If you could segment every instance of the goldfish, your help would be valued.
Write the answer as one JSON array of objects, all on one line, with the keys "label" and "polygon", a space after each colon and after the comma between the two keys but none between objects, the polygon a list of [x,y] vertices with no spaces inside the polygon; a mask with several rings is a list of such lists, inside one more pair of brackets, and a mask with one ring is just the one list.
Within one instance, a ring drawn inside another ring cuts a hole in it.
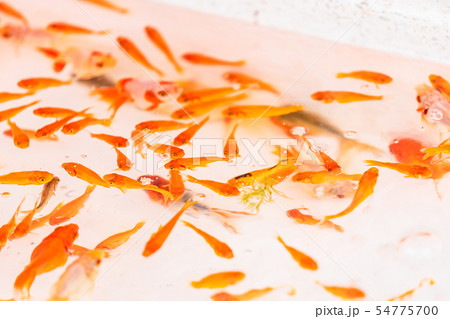
[{"label": "goldfish", "polygon": [[104,252],[99,250],[91,250],[81,255],[67,267],[63,273],[52,287],[49,300],[66,301],[78,299],[92,287],[98,275],[98,270],[104,256]]},{"label": "goldfish", "polygon": [[418,112],[421,112],[421,116],[423,121],[434,126],[442,127],[446,130],[450,125],[450,100],[444,94],[437,90],[433,88],[426,85],[423,85],[416,87],[417,95],[417,100],[419,103]]},{"label": "goldfish", "polygon": [[70,175],[76,177],[85,181],[92,185],[97,185],[109,188],[111,186],[106,182],[96,173],[90,169],[81,164],[72,162],[66,162],[61,165],[68,173]]},{"label": "goldfish", "polygon": [[433,280],[429,278],[423,278],[419,283],[416,288],[409,290],[402,294],[389,299],[388,301],[404,301],[407,297],[411,297],[414,293],[414,292],[425,284],[427,283],[430,285],[434,285],[434,280]]},{"label": "goldfish", "polygon": [[204,157],[186,158],[182,158],[174,159],[164,165],[165,169],[171,169],[184,170],[188,169],[192,170],[196,167],[204,167],[211,163],[219,161],[226,161],[227,159],[221,157],[212,156],[208,157]]},{"label": "goldfish", "polygon": [[316,158],[323,163],[319,164],[324,167],[328,172],[335,174],[339,174],[341,173],[341,169],[337,162],[325,153],[313,146],[309,140],[304,136],[302,134],[302,138],[308,146],[311,151],[316,157]]},{"label": "goldfish", "polygon": [[73,119],[81,114],[83,114],[90,108],[87,108],[79,112],[65,117],[41,128],[36,131],[35,136],[38,138],[46,137],[47,136],[52,135],[57,131],[62,128],[69,122]]},{"label": "goldfish", "polygon": [[247,98],[249,95],[245,93],[241,93],[233,96],[225,97],[197,103],[190,104],[184,107],[173,112],[170,116],[174,119],[187,119],[193,117],[200,116],[210,112],[214,109],[220,107],[227,106],[237,101]]},{"label": "goldfish", "polygon": [[318,266],[314,259],[307,255],[290,246],[286,245],[285,243],[279,235],[278,237],[278,241],[282,244],[292,257],[302,268],[314,271],[318,269]]},{"label": "goldfish", "polygon": [[187,176],[189,182],[199,184],[212,190],[220,195],[225,196],[239,196],[240,194],[240,190],[235,186],[231,185],[227,183],[223,183],[210,180],[199,180],[189,175]]},{"label": "goldfish", "polygon": [[53,211],[50,216],[49,221],[50,225],[57,225],[65,222],[76,216],[79,212],[84,206],[86,202],[95,188],[95,185],[88,185],[85,191],[82,195],[63,205],[59,204]]},{"label": "goldfish", "polygon": [[256,183],[274,185],[281,182],[287,177],[297,170],[297,166],[296,166],[294,161],[288,159],[286,160],[282,160],[277,164],[271,167],[253,171],[237,176],[228,180],[228,184],[238,187],[250,186]]},{"label": "goldfish", "polygon": [[10,119],[29,107],[34,105],[40,102],[41,101],[34,101],[34,102],[21,106],[12,108],[2,111],[0,111],[0,122]]},{"label": "goldfish", "polygon": [[299,224],[314,225],[322,226],[325,227],[333,229],[339,232],[343,232],[344,231],[342,227],[328,220],[322,220],[316,219],[311,215],[306,214],[302,214],[299,209],[292,209],[288,211],[287,210],[286,214],[295,221]]},{"label": "goldfish", "polygon": [[19,205],[9,222],[1,227],[0,228],[0,251],[3,249],[7,242],[8,238],[10,238],[14,231],[16,227],[17,220],[17,216],[20,210],[20,208],[25,198],[24,198]]},{"label": "goldfish", "polygon": [[72,135],[77,133],[88,126],[95,125],[96,125],[110,126],[111,122],[111,119],[98,119],[89,117],[73,122],[64,125],[61,131],[65,134],[69,134]]},{"label": "goldfish", "polygon": [[194,64],[212,65],[231,66],[241,66],[245,65],[246,62],[244,60],[232,61],[228,61],[216,58],[199,53],[186,53],[184,54],[183,54],[182,58],[187,61]]},{"label": "goldfish", "polygon": [[35,204],[34,209],[25,216],[18,225],[14,227],[14,231],[10,235],[8,238],[9,240],[21,238],[28,234],[30,231],[32,220],[36,212],[38,201],[36,201]]},{"label": "goldfish", "polygon": [[135,61],[144,67],[152,71],[156,72],[159,76],[164,76],[163,72],[150,63],[148,60],[132,41],[127,38],[123,37],[119,37],[118,36],[117,41],[120,46],[126,53],[129,56]]},{"label": "goldfish", "polygon": [[31,255],[30,262],[18,276],[14,283],[15,294],[23,298],[29,297],[29,290],[37,275],[49,272],[57,268],[64,266],[69,256],[69,252],[73,243],[78,236],[78,226],[74,224],[70,224],[58,227],[37,246],[36,246]]},{"label": "goldfish", "polygon": [[415,139],[409,138],[395,138],[389,146],[389,150],[395,157],[398,162],[405,164],[427,165],[430,163],[424,157],[423,149],[426,148],[425,144],[421,141]]},{"label": "goldfish", "polygon": [[[48,214],[32,220],[30,227],[30,231],[32,231],[41,227],[42,227],[47,224],[53,211]],[[61,204],[57,206],[61,207],[63,205]]]},{"label": "goldfish", "polygon": [[169,172],[170,176],[168,189],[169,191],[174,197],[177,200],[181,198],[185,191],[185,187],[182,176],[178,170],[170,170]]},{"label": "goldfish", "polygon": [[153,121],[149,121],[138,123],[140,124],[135,125],[136,130],[142,131],[143,130],[148,130],[148,132],[154,132],[156,131],[161,132],[165,131],[176,130],[188,127],[192,125],[194,123],[184,123],[175,121],[167,120],[151,120]]},{"label": "goldfish", "polygon": [[192,124],[192,125],[175,137],[174,142],[173,140],[173,145],[177,146],[181,146],[190,142],[190,141],[194,136],[204,125],[209,119],[209,116],[205,117],[201,122]]},{"label": "goldfish", "polygon": [[220,288],[224,288],[230,285],[234,285],[245,278],[245,273],[238,271],[229,271],[223,272],[215,273],[205,277],[198,281],[191,282],[191,286],[195,288],[206,288],[211,289]]},{"label": "goldfish", "polygon": [[172,145],[164,144],[155,144],[151,145],[147,143],[146,144],[147,148],[151,150],[156,153],[163,154],[167,154],[173,159],[181,158],[185,156],[185,154],[184,150],[178,147]]},{"label": "goldfish", "polygon": [[126,242],[127,242],[129,238],[139,230],[142,228],[145,223],[146,222],[138,222],[132,229],[112,235],[101,242],[95,247],[96,250],[100,250],[107,251],[112,250],[120,246]]},{"label": "goldfish", "polygon": [[[58,139],[58,137],[54,135],[55,136],[44,136],[40,138],[38,138],[34,135],[37,133],[33,130],[27,129],[22,129],[22,132],[27,135],[27,136],[30,140],[33,139],[42,140],[57,141]],[[13,136],[12,131],[11,129],[7,130],[6,130],[2,133],[5,135],[11,137]]]},{"label": "goldfish", "polygon": [[316,281],[317,284],[321,286],[327,291],[332,294],[340,298],[345,300],[349,300],[360,299],[365,298],[365,293],[359,289],[358,288],[350,287],[327,286]]},{"label": "goldfish", "polygon": [[161,225],[157,231],[157,232],[153,233],[151,237],[147,243],[143,252],[143,257],[149,257],[161,248],[179,219],[184,212],[193,205],[194,205],[198,202],[187,201],[179,211],[170,219],[168,223],[163,226]]},{"label": "goldfish", "polygon": [[178,102],[191,104],[205,102],[218,99],[237,92],[236,88],[229,86],[227,87],[209,88],[191,91],[183,92],[177,99]]},{"label": "goldfish", "polygon": [[416,165],[397,163],[382,162],[373,160],[366,160],[365,162],[370,166],[375,166],[387,168],[395,170],[405,175],[405,177],[420,178],[430,178],[432,175],[432,171],[426,166]]},{"label": "goldfish", "polygon": [[8,4],[2,1],[1,3],[0,1],[0,12],[2,12],[7,15],[15,18],[21,21],[24,25],[24,26],[28,27],[28,22],[26,18],[17,10]]},{"label": "goldfish", "polygon": [[24,79],[18,82],[17,85],[21,88],[26,89],[30,91],[35,91],[44,89],[52,87],[56,87],[64,85],[68,85],[72,83],[72,80],[63,81],[58,79],[41,77],[36,77],[38,78],[32,78]]},{"label": "goldfish", "polygon": [[28,91],[30,92],[22,93],[14,93],[4,92],[0,92],[0,103],[8,102],[9,101],[22,98],[26,96],[34,95],[36,93],[32,91]]},{"label": "goldfish", "polygon": [[129,146],[129,142],[128,139],[119,136],[115,136],[106,134],[98,134],[90,133],[91,137],[94,138],[99,139],[113,146],[113,147],[122,148]]},{"label": "goldfish", "polygon": [[292,178],[293,182],[310,183],[314,184],[331,183],[335,183],[343,181],[359,181],[363,174],[348,174],[342,173],[337,175],[329,172],[328,170],[323,170],[321,171],[306,171],[295,174]]},{"label": "goldfish", "polygon": [[128,13],[128,9],[120,7],[116,5],[109,1],[105,0],[79,0],[86,2],[91,3],[95,5],[115,11],[123,14]]},{"label": "goldfish", "polygon": [[173,195],[169,192],[152,185],[145,185],[138,181],[128,177],[121,175],[113,173],[114,174],[108,174],[103,176],[104,181],[110,185],[110,186],[115,187],[119,189],[124,192],[128,189],[146,189],[155,191],[161,193],[166,199],[168,198],[173,199]]},{"label": "goldfish", "polygon": [[224,147],[223,153],[225,158],[232,159],[240,156],[239,154],[239,150],[236,139],[235,138],[235,133],[238,126],[238,124],[235,124],[228,138]]},{"label": "goldfish", "polygon": [[432,147],[424,148],[423,151],[424,154],[423,159],[425,160],[436,155],[441,154],[450,154],[450,145],[440,145],[436,147]]},{"label": "goldfish", "polygon": [[217,301],[247,301],[255,299],[261,297],[266,294],[272,291],[274,289],[270,287],[265,287],[267,288],[257,289],[253,289],[246,292],[242,294],[232,294],[225,292],[221,292],[217,293],[212,296],[211,297],[212,300]]},{"label": "goldfish", "polygon": [[324,220],[328,220],[344,216],[350,213],[374,192],[374,188],[376,184],[378,176],[378,168],[372,167],[365,172],[359,181],[358,187],[352,200],[348,207],[341,212],[333,215],[325,216]]},{"label": "goldfish", "polygon": [[80,113],[78,112],[67,108],[51,107],[41,107],[43,108],[38,108],[34,110],[33,109],[33,114],[38,116],[48,118],[46,117],[59,118],[63,118],[71,115],[78,114],[78,115],[84,117],[90,117],[93,115],[87,113],[77,114]]},{"label": "goldfish", "polygon": [[376,96],[368,95],[360,93],[344,91],[319,91],[311,95],[311,98],[315,100],[320,101],[324,103],[330,103],[336,101],[339,103],[346,103],[363,101],[374,100],[381,100],[384,96]]},{"label": "goldfish", "polygon": [[339,73],[337,74],[337,78],[344,78],[349,77],[357,79],[359,79],[377,84],[387,84],[392,82],[392,78],[384,74],[376,72],[366,71],[353,71],[355,72],[343,73]]},{"label": "goldfish", "polygon": [[45,171],[23,171],[19,172],[12,172],[5,175],[0,175],[0,184],[6,184],[27,185],[40,185],[48,183],[54,176],[53,174]]},{"label": "goldfish", "polygon": [[14,143],[18,148],[25,149],[29,147],[30,139],[26,133],[13,122],[11,122],[8,118],[7,122],[8,124],[11,129],[12,134]]},{"label": "goldfish", "polygon": [[236,105],[238,106],[233,106],[226,109],[222,112],[223,116],[227,117],[236,118],[254,118],[267,117],[278,116],[298,111],[303,110],[303,106],[299,105],[295,105],[280,107],[274,107],[270,105]]},{"label": "goldfish", "polygon": [[268,91],[273,93],[277,95],[281,94],[278,90],[271,85],[258,79],[252,77],[242,73],[234,72],[228,72],[223,74],[223,78],[227,81],[231,83],[236,83],[241,85],[241,87],[249,87],[253,89],[256,89]]},{"label": "goldfish", "polygon": [[150,26],[146,26],[145,29],[146,34],[148,38],[159,50],[163,52],[167,59],[169,60],[176,70],[179,73],[183,72],[183,69],[177,61],[171,51],[168,45],[160,33],[156,28]]},{"label": "goldfish", "polygon": [[114,147],[117,157],[117,163],[118,169],[125,171],[126,171],[130,170],[133,164],[132,164],[131,160],[116,147]]},{"label": "goldfish", "polygon": [[450,100],[450,84],[447,80],[440,76],[432,74],[432,75],[429,76],[429,80],[434,88],[444,95],[446,98]]},{"label": "goldfish", "polygon": [[227,244],[210,235],[204,231],[200,229],[188,222],[184,221],[182,222],[188,227],[192,229],[204,239],[214,251],[216,255],[223,258],[227,258],[229,259],[234,257],[233,251],[231,249]]},{"label": "goldfish", "polygon": [[[40,195],[40,201],[38,205],[38,206],[33,209],[36,213],[39,213],[47,204],[50,199],[55,193],[57,187],[60,181],[59,177],[54,176],[50,181],[44,184],[43,189]],[[20,213],[25,213],[29,214],[33,211],[23,211]]]},{"label": "goldfish", "polygon": [[55,22],[47,25],[46,30],[49,31],[61,33],[66,34],[80,34],[84,35],[91,34],[106,34],[106,31],[95,31],[82,27],[70,24],[63,22]]}]

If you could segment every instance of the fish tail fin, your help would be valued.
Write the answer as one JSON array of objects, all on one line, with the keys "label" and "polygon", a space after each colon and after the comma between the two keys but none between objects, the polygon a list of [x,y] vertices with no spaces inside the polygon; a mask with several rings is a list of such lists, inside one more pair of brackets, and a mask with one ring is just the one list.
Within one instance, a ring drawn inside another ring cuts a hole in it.
[{"label": "fish tail fin", "polygon": [[338,78],[343,78],[348,77],[348,74],[346,73],[339,73],[335,76]]},{"label": "fish tail fin", "polygon": [[198,179],[197,179],[194,177],[190,175],[187,175],[187,181],[192,183],[196,183]]},{"label": "fish tail fin", "polygon": [[62,72],[65,67],[67,63],[63,60],[61,59],[57,59],[53,64],[53,70],[57,73]]},{"label": "fish tail fin", "polygon": [[237,61],[233,64],[236,66],[242,66],[246,64],[246,61],[244,60],[241,60]]},{"label": "fish tail fin", "polygon": [[19,275],[16,279],[14,285],[14,296],[16,300],[24,299],[28,299],[30,295],[29,296],[29,291],[31,286],[34,281],[37,274],[36,270],[33,267],[27,266]]}]

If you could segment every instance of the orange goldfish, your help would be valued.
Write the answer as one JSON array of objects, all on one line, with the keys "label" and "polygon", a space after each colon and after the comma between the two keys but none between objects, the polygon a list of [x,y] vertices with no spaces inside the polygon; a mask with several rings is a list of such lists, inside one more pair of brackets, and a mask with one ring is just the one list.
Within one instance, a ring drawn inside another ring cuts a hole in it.
[{"label": "orange goldfish", "polygon": [[374,188],[376,184],[378,176],[378,168],[372,167],[365,172],[358,183],[358,187],[352,200],[349,206],[341,212],[333,215],[325,216],[325,220],[328,220],[344,216],[350,213],[374,192]]},{"label": "orange goldfish", "polygon": [[441,145],[442,143],[436,147],[432,147],[424,148],[423,151],[424,154],[423,159],[425,160],[436,155],[441,154],[450,154],[450,146],[449,144]]},{"label": "orange goldfish", "polygon": [[208,188],[217,193],[223,196],[239,196],[240,194],[240,190],[236,187],[227,183],[223,183],[210,180],[199,180],[189,175],[188,176],[188,181],[192,183],[196,183]]},{"label": "orange goldfish", "polygon": [[339,166],[337,162],[335,161],[325,153],[315,147],[310,143],[306,137],[302,135],[302,138],[308,146],[311,151],[317,158],[317,159],[322,161],[322,164],[319,165],[323,166],[328,172],[335,174],[340,174],[341,172],[340,166]]},{"label": "orange goldfish", "polygon": [[179,64],[172,53],[168,45],[160,33],[157,29],[146,25],[145,30],[146,34],[150,41],[162,51],[167,58],[172,64],[178,73],[184,72],[183,71],[183,69]]},{"label": "orange goldfish", "polygon": [[[57,141],[59,137],[55,136],[44,136],[40,138],[38,138],[34,135],[37,133],[33,130],[27,129],[22,129],[22,132],[27,135],[27,136],[31,141],[31,139],[44,140]],[[12,131],[11,129],[7,130],[6,130],[2,133],[5,134],[7,136],[11,137],[13,136]]]},{"label": "orange goldfish", "polygon": [[82,254],[67,267],[56,283],[52,287],[49,300],[58,301],[62,301],[77,300],[92,287],[98,275],[98,270],[105,253],[99,250],[88,250],[87,252]]},{"label": "orange goldfish", "polygon": [[444,95],[446,98],[450,100],[450,83],[442,77],[437,75],[432,74],[432,75],[429,76],[429,79],[433,87],[434,88]]},{"label": "orange goldfish", "polygon": [[147,148],[151,150],[156,153],[168,155],[167,154],[173,159],[185,157],[185,153],[184,150],[175,146],[166,144],[155,144],[151,145],[147,143],[146,144]]},{"label": "orange goldfish", "polygon": [[14,143],[18,148],[25,149],[29,147],[30,140],[27,134],[20,128],[14,123],[12,122],[8,119],[7,122],[9,126],[11,129],[12,134]]},{"label": "orange goldfish", "polygon": [[136,130],[148,130],[149,132],[153,132],[157,131],[160,132],[165,131],[176,130],[188,127],[192,125],[194,123],[183,123],[175,121],[167,120],[157,120],[155,121],[149,121],[138,123],[140,124],[135,125]]},{"label": "orange goldfish", "polygon": [[183,103],[187,103],[191,104],[196,103],[205,102],[217,99],[237,92],[237,90],[231,86],[229,87],[209,88],[186,92],[182,93],[177,99],[178,102]]},{"label": "orange goldfish", "polygon": [[91,137],[99,139],[113,146],[113,147],[122,148],[129,146],[129,142],[128,139],[119,136],[115,136],[106,134],[96,134],[90,133]]},{"label": "orange goldfish", "polygon": [[22,93],[14,93],[4,92],[0,92],[0,103],[8,102],[9,101],[22,98],[26,96],[34,95],[35,93],[36,92],[28,91],[30,92]]},{"label": "orange goldfish", "polygon": [[190,142],[190,141],[198,131],[198,130],[202,128],[207,121],[209,120],[209,116],[208,116],[200,122],[192,125],[175,137],[174,142],[173,140],[173,145],[177,146],[181,146]]},{"label": "orange goldfish", "polygon": [[123,37],[119,37],[118,36],[117,41],[120,46],[126,53],[129,56],[136,62],[152,71],[156,72],[159,76],[164,76],[163,72],[151,64],[148,60],[132,41],[127,38]]},{"label": "orange goldfish", "polygon": [[49,221],[50,225],[57,225],[65,222],[69,220],[78,214],[80,210],[84,207],[85,203],[88,199],[96,186],[94,185],[88,185],[85,191],[82,195],[63,205],[60,203],[53,211],[50,216]]},{"label": "orange goldfish", "polygon": [[329,228],[334,229],[339,232],[343,232],[344,231],[342,227],[328,220],[323,220],[315,219],[312,215],[302,214],[299,209],[292,209],[286,212],[286,213],[289,217],[293,219],[299,224],[314,225],[323,226]]},{"label": "orange goldfish", "polygon": [[263,90],[271,92],[279,96],[280,92],[271,85],[258,79],[252,77],[242,73],[234,72],[228,72],[223,74],[223,78],[229,82],[231,83],[235,83],[240,84],[243,88],[250,87],[248,88]]},{"label": "orange goldfish", "polygon": [[89,117],[73,122],[69,123],[63,126],[62,130],[61,130],[64,134],[68,134],[72,135],[77,133],[87,127],[87,126],[96,125],[110,126],[111,122],[111,119],[98,119]]},{"label": "orange goldfish", "polygon": [[63,22],[53,22],[55,23],[48,24],[46,28],[47,31],[58,32],[58,33],[69,34],[81,34],[85,35],[90,34],[106,34],[106,31],[95,31],[82,27],[70,24]]},{"label": "orange goldfish", "polygon": [[228,159],[222,157],[210,156],[211,157],[206,157],[186,158],[182,158],[174,159],[164,165],[165,169],[171,169],[184,170],[188,169],[192,170],[196,167],[206,167],[208,164],[219,161],[225,161]]},{"label": "orange goldfish", "polygon": [[106,0],[80,0],[82,1],[91,3],[95,5],[101,6],[101,7],[109,9],[123,14],[128,13],[128,9],[120,7]]},{"label": "orange goldfish", "polygon": [[205,277],[198,281],[191,282],[191,286],[198,289],[201,288],[215,289],[216,288],[224,288],[230,285],[233,285],[239,282],[245,278],[245,273],[238,271],[229,271],[223,272],[215,273]]},{"label": "orange goldfish", "polygon": [[216,58],[199,53],[186,53],[181,57],[185,60],[191,63],[196,64],[212,65],[239,66],[245,65],[246,62],[244,60],[234,61],[228,61]]},{"label": "orange goldfish", "polygon": [[249,96],[244,93],[232,96],[215,99],[203,102],[195,103],[187,105],[182,108],[175,111],[170,116],[175,119],[187,119],[189,118],[203,115],[211,111],[216,108],[220,107],[227,106],[237,101],[243,100]]},{"label": "orange goldfish", "polygon": [[192,229],[198,234],[204,238],[204,239],[210,246],[214,251],[216,255],[223,258],[227,258],[229,259],[234,257],[233,251],[231,249],[227,244],[223,242],[212,236],[200,229],[188,222],[184,221],[182,222],[188,227]]},{"label": "orange goldfish", "polygon": [[337,74],[337,78],[344,78],[349,77],[357,79],[359,79],[377,84],[387,84],[391,82],[392,82],[392,78],[384,74],[376,72],[366,71],[353,71],[355,72],[343,73],[339,73]]},{"label": "orange goldfish", "polygon": [[[33,114],[42,117],[62,118],[79,113],[79,112],[67,108],[51,107],[41,107],[43,108],[38,108],[34,110],[33,109]],[[93,114],[83,113],[82,114],[78,114],[79,116],[86,117],[91,117],[92,115]]]},{"label": "orange goldfish", "polygon": [[177,200],[181,198],[185,191],[185,187],[182,176],[178,170],[170,170],[169,175],[170,173],[169,186],[169,191],[174,197]]},{"label": "orange goldfish", "polygon": [[266,294],[272,291],[274,289],[270,287],[265,287],[267,288],[257,289],[253,289],[246,292],[242,294],[232,294],[225,292],[221,292],[217,293],[212,296],[211,297],[212,300],[217,301],[247,301],[255,299],[261,297]]},{"label": "orange goldfish", "polygon": [[429,178],[432,176],[432,172],[429,168],[425,166],[408,164],[383,162],[372,160],[366,160],[365,162],[370,166],[375,166],[387,168],[395,170],[405,175],[405,177],[420,178]]},{"label": "orange goldfish", "polygon": [[[30,227],[30,231],[32,231],[41,227],[47,224],[51,215],[53,212],[53,211],[48,214],[32,220]],[[61,206],[60,204],[59,207]]]},{"label": "orange goldfish", "polygon": [[40,185],[45,184],[52,180],[54,176],[53,174],[45,171],[23,171],[21,172],[14,172],[4,175],[0,175],[0,184],[6,184],[27,185]]},{"label": "orange goldfish", "polygon": [[223,154],[224,152],[224,157],[228,159],[232,159],[240,156],[239,154],[239,150],[236,139],[235,138],[235,133],[238,126],[238,124],[235,124],[228,138],[224,147]]},{"label": "orange goldfish", "polygon": [[67,116],[63,118],[45,126],[37,130],[35,135],[38,139],[39,138],[45,137],[53,134],[57,131],[62,128],[69,122],[73,119],[81,114],[83,114],[90,108],[87,108],[77,113]]},{"label": "orange goldfish", "polygon": [[32,220],[36,212],[38,201],[36,201],[35,204],[34,209],[25,216],[17,226],[15,226],[13,233],[7,238],[10,240],[21,238],[28,234],[30,231]]},{"label": "orange goldfish", "polygon": [[365,293],[359,289],[358,288],[350,287],[327,286],[316,281],[317,284],[321,286],[330,293],[340,298],[345,300],[349,300],[360,299],[365,298]]},{"label": "orange goldfish", "polygon": [[12,108],[2,111],[0,111],[0,122],[10,119],[18,114],[27,108],[36,104],[40,102],[41,101],[34,101],[34,102],[18,107]]},{"label": "orange goldfish", "polygon": [[255,118],[266,117],[279,116],[290,113],[298,111],[303,110],[303,106],[299,105],[286,106],[282,107],[276,107],[269,105],[236,105],[238,106],[233,106],[226,109],[222,112],[223,116],[227,117],[236,118]]},{"label": "orange goldfish", "polygon": [[0,228],[0,251],[3,249],[6,244],[8,239],[10,238],[14,231],[16,227],[17,220],[17,216],[20,210],[20,208],[25,198],[24,198],[19,205],[9,222],[1,227]]},{"label": "orange goldfish", "polygon": [[37,246],[33,251],[30,258],[30,262],[18,276],[14,283],[15,294],[22,298],[26,298],[29,297],[29,290],[37,275],[49,272],[57,268],[64,266],[69,256],[69,252],[73,243],[78,236],[78,226],[74,224],[70,224],[64,226],[58,227]]},{"label": "orange goldfish", "polygon": [[292,257],[302,268],[314,271],[318,269],[318,266],[316,262],[309,256],[303,253],[292,247],[285,244],[285,243],[280,236],[278,236],[278,240],[285,248],[290,254]]},{"label": "orange goldfish", "polygon": [[14,8],[8,4],[2,1],[1,3],[0,1],[0,12],[2,12],[7,15],[15,18],[19,20],[27,27],[28,27],[28,22],[26,18],[18,11]]},{"label": "orange goldfish", "polygon": [[381,100],[384,96],[373,96],[360,93],[344,91],[318,91],[310,96],[315,100],[320,101],[324,103],[330,103],[336,101],[339,103],[346,103],[363,101],[374,100]]},{"label": "orange goldfish", "polygon": [[387,301],[402,301],[406,299],[407,297],[411,297],[414,293],[414,292],[425,284],[427,283],[430,285],[434,285],[434,280],[433,280],[429,278],[424,278],[419,282],[418,286],[413,289],[409,290],[406,292],[402,294],[392,298]]},{"label": "orange goldfish", "polygon": [[147,243],[143,252],[143,257],[148,257],[153,254],[161,248],[179,219],[184,212],[193,205],[194,205],[198,202],[187,201],[183,206],[178,213],[177,212],[168,223],[160,226],[157,232],[153,233],[151,237]]},{"label": "orange goldfish", "polygon": [[131,160],[116,147],[114,147],[117,157],[117,163],[118,169],[125,171],[126,171],[130,170],[133,164],[132,164]]},{"label": "orange goldfish", "polygon": [[35,91],[44,89],[52,87],[56,87],[64,85],[68,85],[72,83],[72,80],[64,81],[52,78],[49,78],[40,77],[36,78],[32,78],[24,79],[18,82],[17,85],[22,88],[31,91]]},{"label": "orange goldfish", "polygon": [[110,185],[110,186],[115,187],[119,189],[124,192],[128,189],[146,189],[155,191],[160,193],[167,199],[168,198],[173,199],[173,195],[169,192],[158,187],[153,185],[145,185],[138,181],[128,177],[121,175],[113,173],[114,174],[108,174],[103,176],[104,181]]},{"label": "orange goldfish", "polygon": [[126,242],[127,242],[129,238],[139,230],[142,228],[145,223],[146,222],[140,222],[135,225],[135,227],[129,230],[115,234],[107,238],[98,244],[95,248],[97,250],[103,250],[105,251],[112,250],[120,246]]},{"label": "orange goldfish", "polygon": [[97,174],[93,171],[81,164],[72,162],[66,162],[68,163],[63,163],[61,166],[67,171],[69,175],[74,176],[87,182],[92,185],[97,185],[109,188],[111,186],[106,182]]},{"label": "orange goldfish", "polygon": [[327,170],[323,170],[321,171],[306,171],[295,174],[292,178],[293,181],[296,182],[316,184],[329,183],[335,183],[348,180],[353,181],[359,181],[363,174],[346,174],[342,173],[338,175],[331,173]]}]

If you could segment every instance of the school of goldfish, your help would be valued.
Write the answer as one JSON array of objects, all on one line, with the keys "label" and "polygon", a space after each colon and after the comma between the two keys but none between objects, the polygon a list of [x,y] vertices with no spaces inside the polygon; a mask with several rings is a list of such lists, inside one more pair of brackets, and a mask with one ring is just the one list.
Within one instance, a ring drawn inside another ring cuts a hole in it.
[{"label": "school of goldfish", "polygon": [[[113,257],[112,251],[118,249],[143,228],[145,221],[135,221],[136,226],[111,235],[93,247],[87,248],[76,243],[80,228],[73,221],[89,204],[89,197],[99,188],[112,190],[116,188],[125,194],[129,190],[143,190],[150,199],[168,209],[178,204],[179,209],[150,236],[142,250],[142,258],[150,258],[161,250],[174,229],[183,225],[192,230],[215,254],[214,258],[233,259],[237,251],[196,222],[185,220],[186,212],[195,212],[213,216],[233,235],[238,232],[233,220],[240,218],[251,218],[258,214],[259,206],[253,211],[248,207],[238,211],[209,207],[194,199],[195,195],[185,184],[203,187],[222,197],[251,199],[251,193],[261,191],[263,200],[269,191],[279,194],[276,188],[281,182],[327,189],[321,196],[340,198],[347,203],[346,209],[312,214],[305,207],[289,207],[285,214],[293,223],[344,233],[341,218],[350,214],[360,214],[360,207],[376,194],[377,179],[383,178],[383,170],[392,170],[409,178],[439,180],[450,170],[450,137],[437,145],[425,145],[421,140],[397,139],[385,150],[344,136],[341,130],[300,104],[277,106],[268,102],[250,106],[243,101],[258,89],[277,96],[282,92],[273,85],[240,70],[246,64],[246,60],[228,60],[190,51],[181,55],[174,53],[157,27],[148,25],[138,30],[171,64],[179,75],[192,65],[231,67],[222,77],[229,85],[222,87],[209,87],[178,79],[162,80],[166,71],[154,63],[138,42],[122,35],[113,38],[123,55],[153,76],[145,79],[129,77],[111,81],[107,74],[115,67],[118,57],[106,51],[87,51],[77,47],[58,48],[40,44],[33,49],[49,59],[55,77],[29,77],[17,82],[18,92],[0,92],[0,104],[11,102],[15,105],[0,109],[0,125],[4,125],[4,135],[11,140],[11,146],[26,150],[35,143],[58,143],[58,135],[88,134],[92,140],[108,144],[111,149],[111,160],[117,164],[117,171],[102,175],[80,163],[67,161],[58,163],[67,173],[65,177],[42,170],[8,171],[8,167],[1,167],[0,184],[21,185],[41,185],[42,192],[33,209],[26,211],[22,209],[22,200],[8,222],[0,228],[0,250],[40,228],[47,227],[48,233],[33,250],[26,266],[18,272],[12,289],[14,301],[30,299],[33,284],[39,275],[64,267],[64,271],[51,289],[49,300],[77,300],[94,286],[104,259]],[[227,181],[213,180],[217,163],[233,163],[239,156],[239,130],[264,117],[269,118],[271,124],[304,144],[310,160],[300,160],[305,153],[296,146],[280,150],[282,158],[271,166],[230,177]],[[106,37],[111,30],[96,30],[60,21],[51,21],[42,29],[34,28],[31,22],[10,3],[0,2],[2,46],[14,39],[32,38],[37,31],[51,38],[79,36]],[[429,78],[430,85],[417,86],[418,112],[424,123],[441,130],[450,128],[450,84],[443,76],[431,74]],[[77,110],[61,106],[49,106],[39,92],[84,81],[97,83],[88,93],[109,106],[108,114],[95,116],[96,106],[90,106]],[[347,172],[339,160],[314,143],[314,135],[332,135],[339,140],[342,155],[350,148],[361,150],[372,156],[389,150],[398,162],[384,162],[372,159],[366,159],[367,170],[359,172]],[[204,126],[214,121],[231,124],[231,129],[223,134],[226,138],[222,156],[188,156],[187,148]],[[155,175],[144,175],[136,179],[126,175],[135,164],[124,149],[129,147],[142,158],[147,150],[165,159],[164,169],[170,179]],[[313,272],[322,267],[314,252],[278,234],[272,239],[304,272]],[[224,289],[245,280],[246,274],[238,270],[210,273],[201,278],[191,278],[192,289]],[[130,135],[124,136],[88,132],[90,126],[111,128],[118,114],[133,106],[141,109],[143,121],[130,124]],[[383,100],[383,95],[368,95],[351,91],[328,91],[313,92],[309,98],[324,103],[347,103]],[[49,208],[47,204],[58,189],[58,183],[63,179],[76,178],[86,183],[85,191],[72,200]],[[211,295],[211,300],[253,300],[290,285],[282,283],[278,286],[257,288],[236,295],[220,290]],[[366,293],[358,285],[340,286],[316,280],[317,287],[340,299],[365,299]],[[352,78],[379,86],[389,85],[394,79],[387,75],[371,71],[352,71],[338,73],[335,79]],[[34,129],[25,128],[14,118],[23,111],[50,120],[48,125]],[[82,0],[87,4],[124,16],[130,11],[109,0]],[[147,140],[149,135],[179,130],[175,137],[164,143]],[[73,78],[60,80],[56,76],[67,67],[72,68]],[[209,180],[195,177],[197,168],[211,171]],[[168,117],[163,120],[153,118],[151,113],[160,111]],[[398,300],[412,294],[412,290],[391,299]],[[20,103],[23,98],[33,98],[31,103]],[[300,133],[294,129],[300,126],[305,129]],[[177,109],[167,107],[175,101]],[[293,288],[288,294],[296,294]]]}]

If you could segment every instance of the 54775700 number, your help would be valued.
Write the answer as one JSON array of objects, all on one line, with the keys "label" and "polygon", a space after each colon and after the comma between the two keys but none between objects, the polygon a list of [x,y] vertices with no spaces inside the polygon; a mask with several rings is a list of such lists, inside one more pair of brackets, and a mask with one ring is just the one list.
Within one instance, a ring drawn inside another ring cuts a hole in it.
[{"label": "54775700 number", "polygon": [[400,315],[409,315],[407,316],[416,315],[429,315],[434,316],[438,314],[438,307],[436,306],[380,306],[376,306],[376,315],[393,315],[391,316]]}]

